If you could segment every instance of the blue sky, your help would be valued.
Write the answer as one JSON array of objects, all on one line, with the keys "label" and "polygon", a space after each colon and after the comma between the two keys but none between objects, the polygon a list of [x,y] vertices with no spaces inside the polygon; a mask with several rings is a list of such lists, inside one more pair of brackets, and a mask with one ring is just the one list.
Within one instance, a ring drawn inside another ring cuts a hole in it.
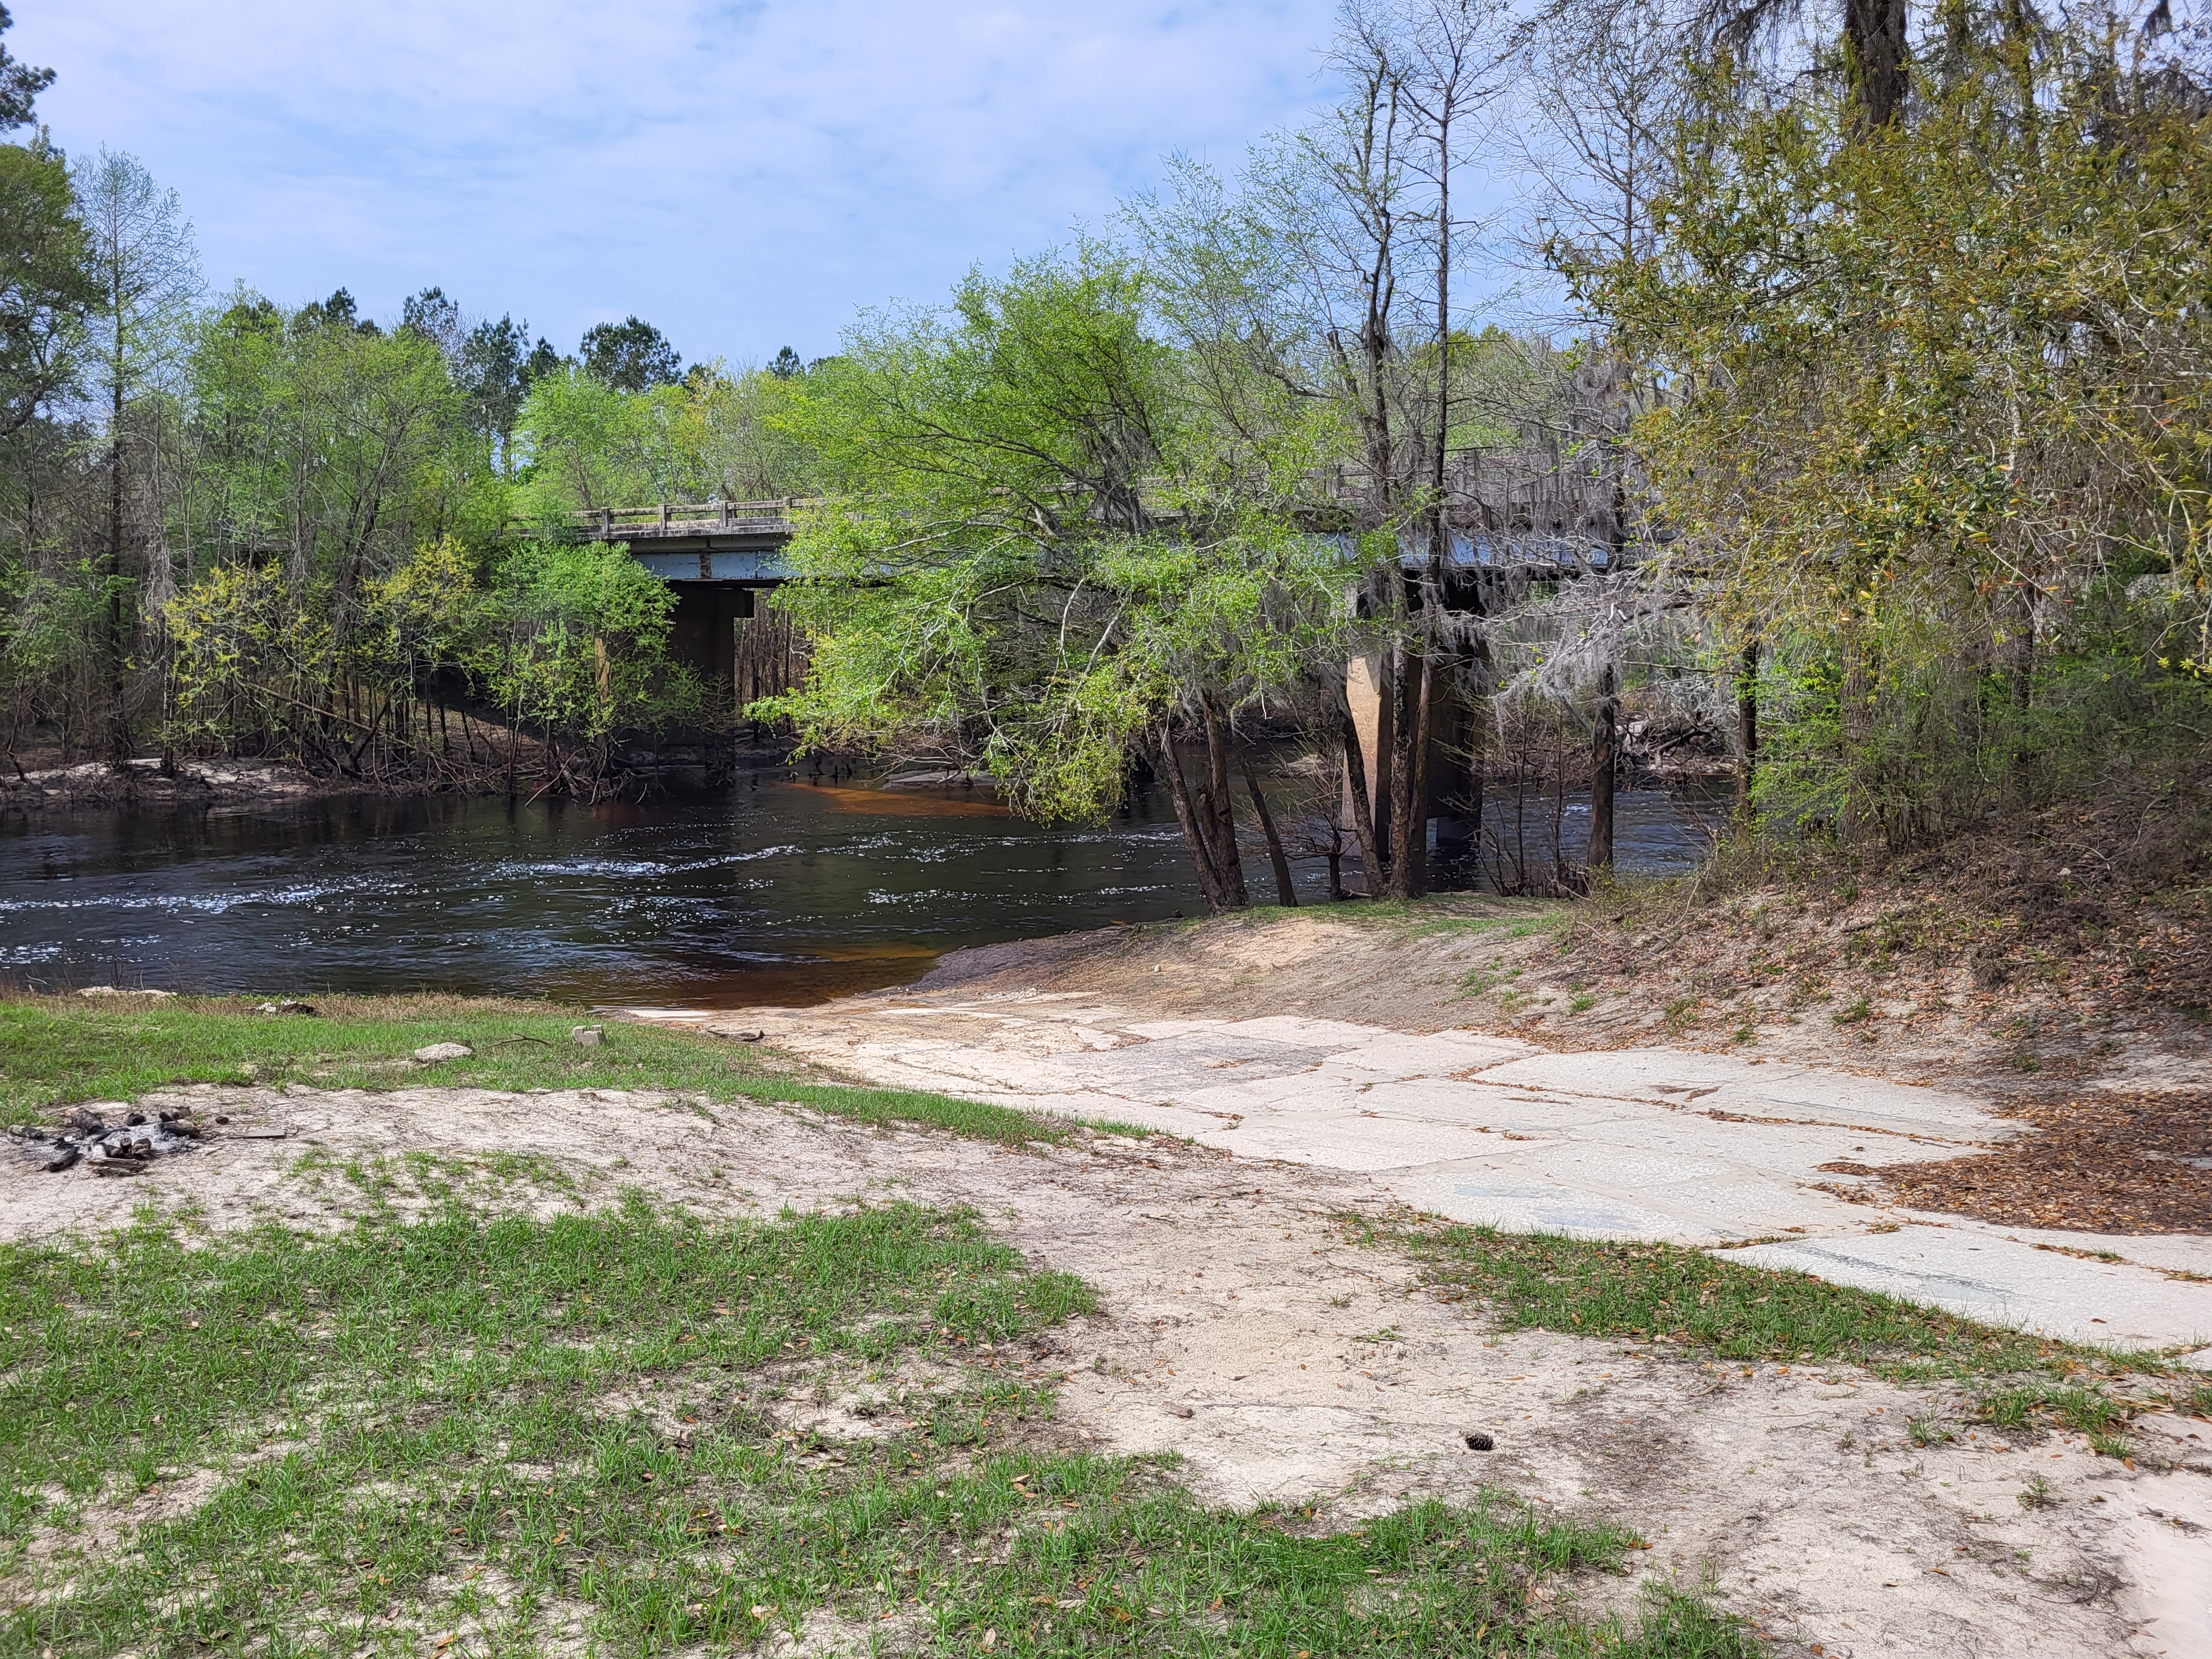
[{"label": "blue sky", "polygon": [[824,0],[502,6],[471,0],[341,5],[225,0],[194,8],[143,0],[16,0],[10,51],[59,75],[39,106],[57,142],[74,154],[106,144],[132,152],[183,198],[212,285],[240,280],[289,303],[348,286],[372,315],[395,314],[403,295],[434,283],[474,313],[512,312],[568,350],[590,323],[635,313],[660,325],[690,360],[763,360],[787,342],[808,356],[828,351],[857,309],[895,298],[936,299],[966,266],[1043,247],[1155,176],[1163,153],[1184,149],[1233,167],[1251,139],[1323,101],[1317,54],[1329,31],[1330,0],[1194,0],[1190,3]]}]

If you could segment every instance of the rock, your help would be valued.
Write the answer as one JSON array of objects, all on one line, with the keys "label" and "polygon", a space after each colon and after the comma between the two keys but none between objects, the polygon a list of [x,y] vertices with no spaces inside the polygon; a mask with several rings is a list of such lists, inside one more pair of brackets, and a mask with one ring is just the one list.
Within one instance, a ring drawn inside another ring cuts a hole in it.
[{"label": "rock", "polygon": [[419,1063],[435,1063],[472,1057],[474,1051],[468,1044],[447,1042],[427,1045],[413,1051],[412,1058]]},{"label": "rock", "polygon": [[104,985],[82,988],[77,992],[81,997],[92,998],[133,997],[154,1000],[170,1000],[177,994],[173,992],[145,988],[129,988]]},{"label": "rock", "polygon": [[1194,1416],[1194,1408],[1188,1406],[1171,1406],[1167,1408],[1170,1414],[1180,1419],[1188,1419]]},{"label": "rock", "polygon": [[317,1012],[312,1005],[300,1000],[285,999],[263,1002],[255,1012],[266,1015],[292,1015],[307,1017],[317,1017]]},{"label": "rock", "polygon": [[602,1046],[604,1042],[604,1030],[600,1025],[578,1025],[572,1028],[571,1034],[572,1041],[579,1046],[592,1047]]}]

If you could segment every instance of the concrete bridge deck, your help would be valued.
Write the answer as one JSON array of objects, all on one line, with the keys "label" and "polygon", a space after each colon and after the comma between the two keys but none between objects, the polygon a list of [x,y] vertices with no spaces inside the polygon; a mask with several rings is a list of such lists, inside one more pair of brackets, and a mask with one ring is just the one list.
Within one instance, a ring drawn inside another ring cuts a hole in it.
[{"label": "concrete bridge deck", "polygon": [[571,534],[580,540],[627,544],[638,562],[671,583],[712,583],[752,588],[777,586],[795,574],[781,556],[795,529],[789,514],[803,502],[793,498],[778,501],[659,505],[652,507],[590,509],[570,514]]}]

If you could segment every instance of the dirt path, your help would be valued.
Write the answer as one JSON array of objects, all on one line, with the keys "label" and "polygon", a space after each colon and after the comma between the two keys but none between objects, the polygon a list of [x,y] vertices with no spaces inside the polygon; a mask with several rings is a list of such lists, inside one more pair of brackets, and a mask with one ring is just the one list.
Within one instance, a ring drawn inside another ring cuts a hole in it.
[{"label": "dirt path", "polygon": [[[1387,1251],[1348,1245],[1333,1216],[1393,1209],[1390,1194],[1364,1174],[1243,1158],[1193,1145],[1102,1137],[1055,1150],[1011,1150],[936,1135],[859,1129],[791,1111],[587,1091],[528,1096],[424,1089],[384,1094],[223,1091],[190,1091],[204,1112],[231,1115],[234,1134],[128,1181],[0,1164],[0,1236],[23,1241],[122,1223],[139,1204],[195,1205],[209,1225],[235,1228],[267,1216],[323,1225],[380,1194],[405,1205],[441,1183],[535,1211],[608,1201],[629,1185],[719,1214],[765,1214],[887,1197],[974,1206],[1036,1262],[1081,1273],[1101,1289],[1107,1312],[1064,1333],[1065,1413],[1103,1449],[1180,1452],[1193,1486],[1217,1501],[1316,1499],[1347,1520],[1423,1493],[1465,1499],[1482,1483],[1503,1485],[1557,1510],[1608,1513],[1638,1527],[1650,1543],[1644,1571],[1694,1586],[1709,1572],[1720,1595],[1792,1652],[1849,1656],[2177,1656],[2212,1652],[2204,1610],[2212,1604],[2212,1463],[2197,1423],[2160,1418],[2139,1423],[2136,1468],[2096,1457],[2073,1436],[2000,1437],[1960,1426],[1956,1442],[1916,1449],[1906,1420],[1958,1410],[1940,1391],[1898,1389],[1845,1368],[1714,1367],[1621,1346],[1544,1334],[1499,1335],[1419,1287],[1413,1265]],[[2017,1500],[2035,1475],[2048,1482],[2052,1505],[2030,1510]],[[1469,1452],[1463,1434],[1479,1427],[1498,1437],[1494,1453]]]}]

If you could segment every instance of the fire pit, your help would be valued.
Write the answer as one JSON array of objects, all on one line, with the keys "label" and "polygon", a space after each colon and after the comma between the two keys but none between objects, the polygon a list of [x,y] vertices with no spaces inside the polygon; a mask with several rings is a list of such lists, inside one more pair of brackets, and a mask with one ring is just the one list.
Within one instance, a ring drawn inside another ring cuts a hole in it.
[{"label": "fire pit", "polygon": [[186,1113],[164,1111],[153,1115],[134,1110],[125,1110],[120,1123],[90,1109],[79,1108],[58,1130],[33,1127],[19,1131],[24,1152],[50,1173],[62,1173],[82,1164],[100,1176],[131,1176],[143,1172],[155,1158],[189,1151],[201,1133],[199,1122]]}]

